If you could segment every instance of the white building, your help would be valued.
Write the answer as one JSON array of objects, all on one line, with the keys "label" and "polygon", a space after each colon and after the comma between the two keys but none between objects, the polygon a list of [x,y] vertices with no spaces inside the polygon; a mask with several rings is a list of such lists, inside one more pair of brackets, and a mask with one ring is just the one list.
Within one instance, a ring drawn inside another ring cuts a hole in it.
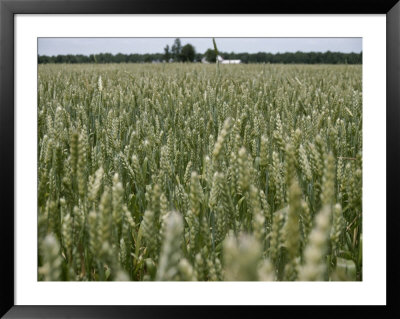
[{"label": "white building", "polygon": [[217,62],[221,63],[222,64],[240,64],[241,62],[241,60],[240,59],[234,60],[227,60],[223,59],[219,54],[217,57]]}]

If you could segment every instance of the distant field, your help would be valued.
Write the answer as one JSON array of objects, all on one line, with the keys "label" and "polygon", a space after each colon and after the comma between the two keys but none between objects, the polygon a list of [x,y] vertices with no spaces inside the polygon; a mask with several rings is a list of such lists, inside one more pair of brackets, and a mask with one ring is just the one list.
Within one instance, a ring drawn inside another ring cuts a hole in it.
[{"label": "distant field", "polygon": [[362,280],[362,65],[303,65],[121,64],[49,65],[39,65],[38,94],[38,280],[161,280],[238,281],[269,280],[289,281]]}]

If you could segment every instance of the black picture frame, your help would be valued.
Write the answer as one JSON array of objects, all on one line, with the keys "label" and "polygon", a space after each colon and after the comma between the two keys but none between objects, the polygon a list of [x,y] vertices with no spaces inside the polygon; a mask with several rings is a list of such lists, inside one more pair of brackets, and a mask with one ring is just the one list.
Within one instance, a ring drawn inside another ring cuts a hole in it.
[{"label": "black picture frame", "polygon": [[[256,310],[262,315],[291,315],[299,317],[308,316],[315,316],[352,318],[364,315],[382,318],[400,317],[396,289],[400,283],[395,262],[398,255],[399,236],[397,232],[399,207],[396,184],[399,180],[399,165],[400,159],[398,138],[400,133],[400,3],[396,0],[385,1],[381,0],[352,0],[265,1],[258,3],[252,0],[237,4],[208,0],[196,2],[186,1],[138,0],[134,1],[124,0],[47,0],[0,0],[0,154],[1,204],[1,246],[0,277],[1,303],[0,314],[6,318],[139,318],[166,317],[203,317],[252,316]],[[217,306],[144,306],[16,306],[14,300],[14,177],[15,171],[14,136],[14,14],[120,14],[132,14],[282,14],[385,14],[387,23],[386,35],[387,65],[386,145],[387,149],[386,160],[387,196],[386,200],[387,234],[387,306],[320,306],[311,308],[307,306],[292,306],[288,307],[266,306],[227,307]]]}]

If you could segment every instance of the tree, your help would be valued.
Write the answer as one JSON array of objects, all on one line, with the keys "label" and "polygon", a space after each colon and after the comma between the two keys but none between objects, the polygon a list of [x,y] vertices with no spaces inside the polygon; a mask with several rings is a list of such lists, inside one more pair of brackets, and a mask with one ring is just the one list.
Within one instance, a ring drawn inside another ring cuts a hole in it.
[{"label": "tree", "polygon": [[170,49],[168,44],[164,49],[164,53],[163,57],[166,62],[170,62],[169,61],[171,57],[171,54]]},{"label": "tree", "polygon": [[194,47],[190,44],[186,44],[186,45],[182,47],[181,54],[180,53],[181,59],[181,61],[186,62],[193,62],[196,53]]},{"label": "tree", "polygon": [[113,58],[113,62],[118,63],[122,63],[127,62],[126,55],[119,53]]},{"label": "tree", "polygon": [[203,56],[204,55],[200,53],[196,53],[195,56],[195,62],[201,62]]},{"label": "tree", "polygon": [[204,53],[206,54],[204,54],[207,61],[211,63],[215,63],[216,61],[216,55],[215,50],[211,49],[209,49]]},{"label": "tree", "polygon": [[171,50],[174,61],[181,61],[181,52],[182,48],[181,46],[181,42],[179,38],[177,38],[176,40],[175,38],[174,44],[172,46]]},{"label": "tree", "polygon": [[[72,55],[42,56],[38,56],[38,64],[47,63],[138,63],[151,62],[155,60],[169,59],[173,56],[175,61],[195,61],[199,62],[203,56],[211,63],[215,63],[216,59],[216,53],[215,49],[208,49],[204,54],[196,53],[194,48],[190,43],[181,48],[179,39],[176,40],[174,46],[175,53],[172,53],[168,45],[164,49],[164,53],[129,54],[129,55],[120,53],[115,55],[108,53],[91,54],[90,56],[82,55]],[[225,59],[239,59],[244,63],[280,63],[317,64],[321,63],[330,64],[362,64],[362,53],[320,52],[304,52],[298,51],[293,53],[289,52],[276,54],[261,52],[249,54],[245,52],[239,53],[217,52]]]}]

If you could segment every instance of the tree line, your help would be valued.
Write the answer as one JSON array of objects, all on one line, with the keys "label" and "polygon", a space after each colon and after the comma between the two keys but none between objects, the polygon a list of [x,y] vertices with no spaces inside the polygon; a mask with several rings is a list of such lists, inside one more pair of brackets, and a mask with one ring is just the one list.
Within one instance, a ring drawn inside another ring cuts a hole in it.
[{"label": "tree line", "polygon": [[[172,46],[167,45],[162,53],[130,54],[125,54],[119,53],[114,55],[110,53],[105,53],[86,55],[74,55],[73,54],[52,56],[38,55],[38,64],[55,63],[67,63],[71,64],[78,63],[140,63],[163,62],[201,62],[203,59],[210,63],[215,63],[217,52],[213,49],[208,49],[204,54],[197,53],[193,45],[189,44],[182,46],[180,39],[175,39]],[[252,53],[218,52],[225,59],[240,59],[242,63],[267,63],[298,64],[362,64],[362,53],[351,53],[333,52],[329,51],[325,52],[299,52],[271,53],[264,52]]]}]

